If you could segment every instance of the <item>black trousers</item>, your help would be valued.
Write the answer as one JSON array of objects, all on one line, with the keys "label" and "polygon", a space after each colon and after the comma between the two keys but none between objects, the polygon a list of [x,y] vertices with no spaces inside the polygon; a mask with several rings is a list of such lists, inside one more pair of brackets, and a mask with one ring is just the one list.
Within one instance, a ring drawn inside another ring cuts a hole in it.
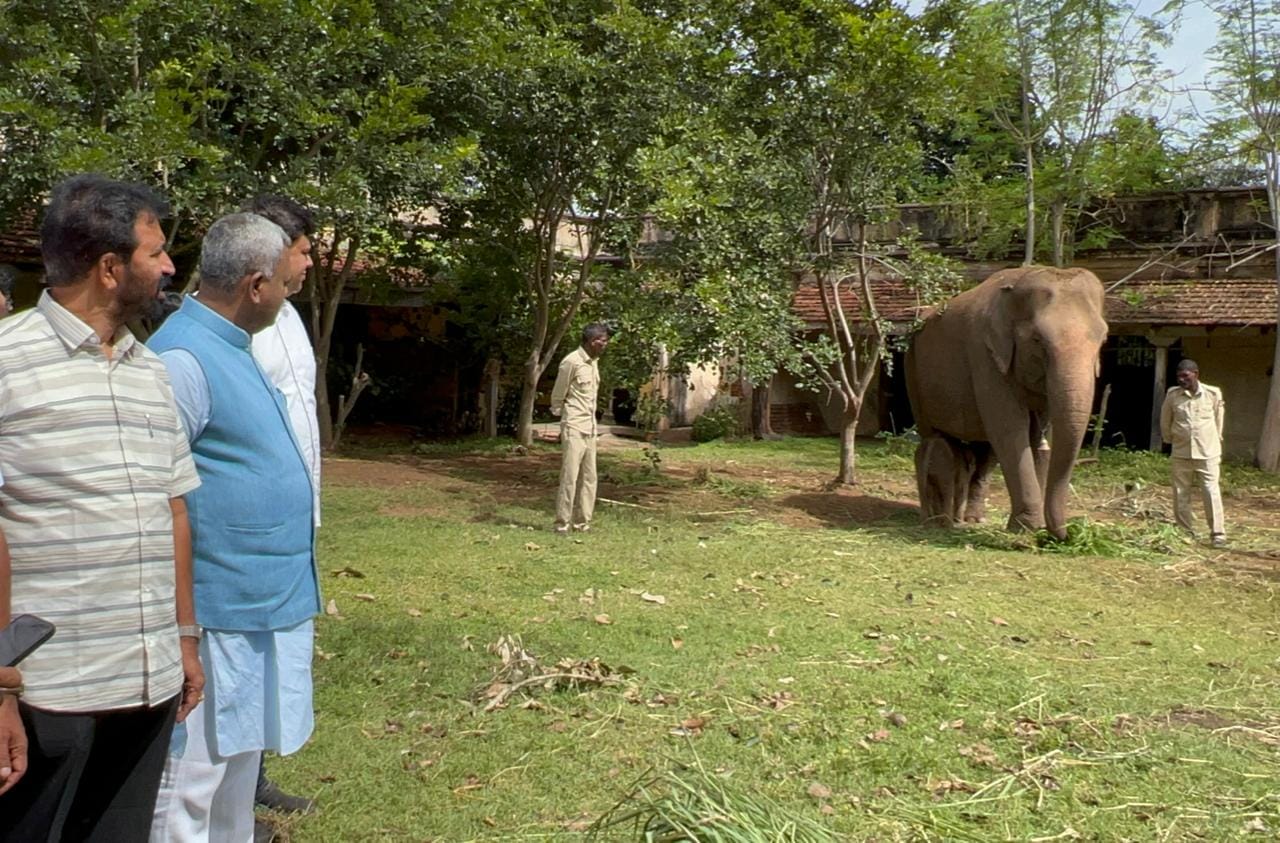
[{"label": "black trousers", "polygon": [[20,709],[29,742],[29,763],[23,779],[0,799],[0,843],[60,843],[64,841],[99,841],[103,843],[145,843],[148,838],[160,781],[179,702],[179,696],[157,706],[95,713],[57,713],[21,705]]}]

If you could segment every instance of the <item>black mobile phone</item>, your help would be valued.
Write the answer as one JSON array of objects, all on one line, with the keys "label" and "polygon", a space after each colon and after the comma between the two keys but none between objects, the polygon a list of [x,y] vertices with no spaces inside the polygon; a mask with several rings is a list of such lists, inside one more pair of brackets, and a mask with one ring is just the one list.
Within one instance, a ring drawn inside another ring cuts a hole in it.
[{"label": "black mobile phone", "polygon": [[16,666],[32,652],[53,636],[56,630],[54,624],[42,618],[27,614],[20,614],[12,618],[9,625],[0,630],[0,666]]}]

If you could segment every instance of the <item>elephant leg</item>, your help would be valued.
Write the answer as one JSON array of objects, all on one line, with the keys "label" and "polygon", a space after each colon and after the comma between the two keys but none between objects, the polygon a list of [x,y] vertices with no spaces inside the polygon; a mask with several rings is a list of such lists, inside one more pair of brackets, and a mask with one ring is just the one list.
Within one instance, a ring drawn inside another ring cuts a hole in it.
[{"label": "elephant leg", "polygon": [[1010,515],[1007,527],[1012,531],[1041,529],[1044,525],[1043,498],[1036,475],[1033,444],[1030,440],[1030,424],[1028,413],[1011,393],[994,388],[984,392],[986,399],[980,406],[986,428],[990,433],[995,454],[1003,471],[1010,499]]},{"label": "elephant leg", "polygon": [[1037,483],[1042,499],[1044,495],[1047,485],[1050,457],[1050,446],[1048,438],[1050,431],[1049,425],[1043,421],[1038,413],[1032,412],[1031,417],[1031,424],[1029,432],[1029,439],[1033,443],[1034,451],[1033,456]]},{"label": "elephant leg", "polygon": [[917,447],[914,458],[916,471],[917,489],[922,521],[929,524],[935,514],[936,498],[936,493],[931,484],[929,474],[929,452],[933,437],[923,438]]},{"label": "elephant leg", "polygon": [[946,526],[951,526],[954,493],[952,479],[952,459],[948,442],[942,436],[934,435],[924,439],[917,448],[915,458],[918,490],[922,517],[925,523]]},{"label": "elephant leg", "polygon": [[968,506],[970,489],[976,466],[976,462],[973,448],[969,443],[952,442],[953,468],[951,479],[953,492],[952,503],[949,513],[953,523],[964,523]]},{"label": "elephant leg", "polygon": [[985,520],[985,508],[986,498],[989,490],[990,476],[995,464],[993,451],[989,443],[970,443],[970,450],[973,460],[973,471],[969,481],[966,506],[963,515],[963,521],[971,523],[979,523]]}]

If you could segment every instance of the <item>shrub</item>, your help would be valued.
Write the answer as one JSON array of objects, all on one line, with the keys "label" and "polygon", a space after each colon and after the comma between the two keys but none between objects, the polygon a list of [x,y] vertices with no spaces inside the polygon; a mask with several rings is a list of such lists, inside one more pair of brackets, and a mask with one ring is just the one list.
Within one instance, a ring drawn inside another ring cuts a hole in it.
[{"label": "shrub", "polygon": [[702,443],[736,434],[738,424],[737,419],[732,407],[721,405],[709,409],[695,419],[692,426],[691,437],[694,442]]}]

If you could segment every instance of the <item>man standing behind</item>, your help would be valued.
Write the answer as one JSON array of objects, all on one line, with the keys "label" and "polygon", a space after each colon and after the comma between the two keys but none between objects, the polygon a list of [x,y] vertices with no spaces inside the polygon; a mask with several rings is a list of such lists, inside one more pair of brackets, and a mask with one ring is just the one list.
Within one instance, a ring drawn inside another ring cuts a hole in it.
[{"label": "man standing behind", "polygon": [[[22,663],[25,693],[0,695],[0,747],[8,748],[9,763],[0,763],[0,841],[145,841],[173,724],[195,706],[204,683],[197,652],[191,590],[190,534],[184,497],[199,485],[163,364],[123,326],[157,299],[162,282],[174,272],[159,222],[166,204],[143,186],[78,175],[55,186],[40,231],[47,286],[37,305],[0,324],[0,628],[16,613],[38,614],[57,625],[57,633]],[[22,744],[30,744],[23,774]]]},{"label": "man standing behind", "polygon": [[1198,489],[1203,501],[1213,547],[1223,547],[1226,543],[1224,516],[1219,486],[1219,472],[1224,419],[1224,402],[1220,389],[1200,382],[1197,362],[1184,358],[1177,366],[1178,386],[1168,389],[1161,411],[1161,428],[1163,441],[1172,443],[1172,473],[1175,519],[1180,526],[1193,533],[1192,489]]},{"label": "man standing behind", "polygon": [[286,296],[290,277],[289,240],[279,227],[258,215],[241,213],[219,219],[204,238],[200,263],[201,288],[198,297],[188,297],[150,341],[170,370],[178,405],[202,482],[200,491],[190,496],[197,620],[206,628],[201,650],[208,674],[207,697],[175,740],[160,788],[151,840],[243,842],[252,839],[254,793],[263,749],[288,754],[300,749],[313,728],[311,666],[313,618],[321,606],[313,555],[313,494],[305,460],[293,436],[284,400],[251,356],[251,336],[273,323]]},{"label": "man standing behind", "polygon": [[551,412],[561,418],[560,430],[563,454],[554,528],[557,533],[566,533],[570,530],[589,531],[595,503],[597,479],[596,466],[596,443],[597,435],[596,414],[599,381],[598,360],[609,342],[609,329],[601,323],[592,323],[583,329],[581,347],[567,355],[561,362],[551,396]]},{"label": "man standing behind", "polygon": [[15,310],[12,298],[12,293],[14,282],[13,276],[8,266],[0,265],[0,320]]},{"label": "man standing behind", "polygon": [[[312,346],[301,317],[292,303],[285,300],[273,325],[253,335],[252,342],[253,355],[270,380],[284,394],[292,428],[307,465],[312,482],[314,525],[320,527],[320,478],[321,474],[320,441],[315,394],[316,378],[316,363]],[[303,288],[307,271],[312,265],[310,240],[315,230],[314,218],[309,209],[287,197],[265,194],[256,198],[243,209],[276,223],[291,241],[288,253],[290,263],[287,296],[294,296]],[[268,778],[263,763],[260,767],[254,802],[270,809],[287,813],[310,811],[313,807],[311,800],[284,792]],[[269,830],[259,824],[256,835],[266,839],[270,837]]]}]

